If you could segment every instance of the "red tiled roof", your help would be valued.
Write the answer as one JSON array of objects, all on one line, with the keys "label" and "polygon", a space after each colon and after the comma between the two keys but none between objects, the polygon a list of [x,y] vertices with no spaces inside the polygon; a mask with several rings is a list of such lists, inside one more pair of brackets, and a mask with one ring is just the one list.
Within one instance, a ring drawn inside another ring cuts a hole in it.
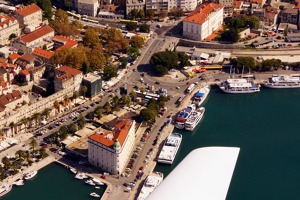
[{"label": "red tiled roof", "polygon": [[54,30],[50,27],[46,25],[47,26],[43,26],[43,27],[36,30],[21,37],[20,38],[23,42],[28,43],[33,41],[41,37],[43,37],[43,36],[52,32],[54,32]]},{"label": "red tiled roof", "polygon": [[260,4],[264,3],[263,2],[263,0],[250,0],[250,2]]},{"label": "red tiled roof", "polygon": [[[0,22],[0,26],[4,26],[2,25],[7,24],[8,26],[9,22],[9,21],[13,21],[17,20],[13,17],[7,16],[0,16],[0,20],[1,18]],[[4,21],[3,19],[4,17]]]},{"label": "red tiled roof", "polygon": [[53,37],[52,40],[57,41],[58,41],[64,44],[64,45],[56,49],[58,51],[62,49],[63,48],[70,48],[75,47],[79,44],[78,43],[76,40],[70,39],[70,38],[58,35],[57,35]]},{"label": "red tiled roof", "polygon": [[62,75],[56,77],[56,78],[62,81],[62,82],[68,80],[72,79],[72,75],[68,74],[64,74]]},{"label": "red tiled roof", "polygon": [[41,7],[40,9],[36,4],[32,4],[27,6],[26,6],[15,11],[17,12],[17,13],[23,16],[26,16],[34,13],[40,11],[42,11]]},{"label": "red tiled roof", "polygon": [[76,69],[68,66],[63,66],[59,68],[57,68],[58,71],[65,72],[63,73],[69,74],[73,76],[75,76],[83,73],[82,72],[82,71]]},{"label": "red tiled roof", "polygon": [[54,52],[53,52],[39,48],[35,48],[33,52],[31,53],[33,54],[40,57],[44,58],[49,59],[54,55]]},{"label": "red tiled roof", "polygon": [[24,70],[22,70],[22,72],[25,76],[29,75],[29,71],[26,69]]},{"label": "red tiled roof", "polygon": [[32,55],[30,54],[26,54],[26,53],[20,57],[20,59],[29,63],[33,62],[35,59],[36,58]]},{"label": "red tiled roof", "polygon": [[236,8],[240,8],[243,3],[243,1],[233,1],[233,7]]},{"label": "red tiled roof", "polygon": [[13,61],[19,58],[20,57],[22,56],[18,55],[20,54],[14,53],[8,56],[10,60],[11,59]]},{"label": "red tiled roof", "polygon": [[132,121],[128,120],[122,120],[115,124],[115,127],[119,129],[113,135],[113,138],[111,139],[107,138],[108,133],[109,134],[113,134],[110,132],[107,132],[103,134],[99,135],[101,134],[96,133],[90,136],[89,138],[94,141],[100,143],[105,146],[113,148],[113,145],[117,138],[119,142],[121,146],[122,146],[127,136],[132,125]]},{"label": "red tiled roof", "polygon": [[7,59],[5,58],[0,57],[0,63],[7,63]]},{"label": "red tiled roof", "polygon": [[7,63],[0,63],[0,67],[7,68],[16,68],[17,66],[13,64]]},{"label": "red tiled roof", "polygon": [[203,24],[208,18],[210,13],[214,11],[215,10],[219,10],[223,8],[224,6],[213,3],[204,3],[200,5],[194,10],[194,11],[190,13],[191,14],[182,21],[188,22],[192,22],[198,24]]},{"label": "red tiled roof", "polygon": [[5,109],[5,106],[10,103],[16,100],[21,98],[22,96],[21,92],[17,90],[13,90],[12,93],[9,93],[5,95],[0,96],[0,107]]}]

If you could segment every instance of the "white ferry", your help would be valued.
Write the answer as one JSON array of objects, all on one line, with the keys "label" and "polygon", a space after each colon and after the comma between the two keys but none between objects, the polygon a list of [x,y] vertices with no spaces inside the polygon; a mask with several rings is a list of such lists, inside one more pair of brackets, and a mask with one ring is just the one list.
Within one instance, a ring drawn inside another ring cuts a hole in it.
[{"label": "white ferry", "polygon": [[189,117],[185,123],[185,129],[191,131],[195,130],[194,129],[199,123],[204,115],[205,111],[205,109],[206,108],[202,107],[200,108],[195,111],[191,113]]},{"label": "white ferry", "polygon": [[11,191],[12,187],[12,185],[1,183],[0,184],[0,197],[4,196],[6,194]]},{"label": "white ferry", "polygon": [[233,93],[237,94],[242,93],[249,93],[260,92],[260,86],[259,84],[255,84],[251,81],[249,81],[246,79],[227,79],[226,81],[219,83],[218,84],[219,88],[224,92],[227,93]]},{"label": "white ferry", "polygon": [[288,75],[274,75],[266,81],[262,83],[263,85],[264,86],[270,88],[282,89],[283,88],[300,88],[300,75],[296,74],[292,74]]},{"label": "white ferry", "polygon": [[26,180],[32,179],[35,175],[36,176],[37,175],[37,171],[32,171],[28,173],[24,176],[25,181]]},{"label": "white ferry", "polygon": [[200,91],[196,93],[194,97],[193,104],[197,105],[197,107],[200,107],[201,105],[206,99],[210,91],[210,85],[208,85],[204,87],[199,90]]},{"label": "white ferry", "polygon": [[174,160],[181,143],[182,139],[182,135],[178,133],[171,133],[173,134],[169,135],[165,141],[164,145],[159,155],[158,160],[159,163],[170,164],[172,164]]},{"label": "white ferry", "polygon": [[145,200],[155,189],[163,180],[163,173],[157,172],[152,172],[147,178],[145,181],[143,186],[141,190],[137,199],[138,200]]},{"label": "white ferry", "polygon": [[188,118],[191,112],[192,112],[196,109],[196,105],[194,104],[192,104],[188,106],[187,107],[180,111],[176,118],[175,125],[175,127],[179,129],[183,129],[184,127],[185,122]]}]

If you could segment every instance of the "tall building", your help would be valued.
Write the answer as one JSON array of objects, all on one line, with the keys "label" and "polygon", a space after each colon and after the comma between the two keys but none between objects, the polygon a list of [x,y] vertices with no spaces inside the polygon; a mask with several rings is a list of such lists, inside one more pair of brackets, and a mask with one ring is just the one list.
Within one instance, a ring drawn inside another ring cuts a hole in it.
[{"label": "tall building", "polygon": [[113,132],[109,131],[100,134],[96,133],[90,136],[88,140],[88,159],[91,164],[96,166],[112,174],[121,174],[124,170],[126,166],[128,160],[133,149],[135,142],[135,121],[129,120],[121,120],[115,124],[115,129]]},{"label": "tall building", "polygon": [[19,21],[20,27],[24,27],[29,26],[35,28],[40,26],[42,22],[42,9],[40,8],[35,4],[31,4],[31,5],[26,6],[16,10],[15,12],[15,16],[18,21]]},{"label": "tall building", "polygon": [[78,9],[78,13],[84,15],[93,16],[93,17],[97,16],[97,12],[99,7],[99,1],[97,0],[78,0],[78,5],[77,3]]},{"label": "tall building", "polygon": [[224,6],[218,5],[220,4],[210,3],[205,3],[200,5],[190,14],[190,15],[183,20],[183,36],[195,40],[203,40],[210,35],[216,30],[223,24],[224,10]]},{"label": "tall building", "polygon": [[[69,80],[69,77],[73,78],[71,79],[73,83],[74,87],[74,91],[78,91],[82,82],[83,76],[83,75],[82,71],[76,69],[68,66],[61,66],[55,70],[55,73],[57,77],[62,77],[61,81],[62,80]],[[67,76],[62,76],[62,75],[65,75],[68,74]],[[66,86],[66,85],[67,84],[63,85]],[[59,91],[58,89],[57,91]]]},{"label": "tall building", "polygon": [[15,34],[16,37],[20,36],[20,30],[18,21],[13,17],[5,16],[0,16],[0,44],[3,45],[8,44],[9,42],[9,38],[11,34]]},{"label": "tall building", "polygon": [[89,74],[85,74],[83,78],[82,85],[85,85],[88,89],[86,95],[87,97],[91,98],[95,96],[101,92],[102,88],[102,80],[100,76],[93,73],[87,73]]}]

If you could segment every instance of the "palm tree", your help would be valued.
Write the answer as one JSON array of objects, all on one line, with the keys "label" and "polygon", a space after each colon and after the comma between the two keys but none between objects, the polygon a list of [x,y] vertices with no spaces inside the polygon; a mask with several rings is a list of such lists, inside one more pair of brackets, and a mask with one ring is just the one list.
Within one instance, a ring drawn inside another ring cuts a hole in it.
[{"label": "palm tree", "polygon": [[24,151],[23,150],[19,150],[15,153],[16,157],[18,157],[20,159],[24,159],[26,155]]},{"label": "palm tree", "polygon": [[104,107],[106,114],[109,114],[111,111],[111,107],[109,103],[107,102],[104,106]]},{"label": "palm tree", "polygon": [[33,139],[32,137],[32,139],[29,144],[32,146],[33,151],[33,153],[35,149],[35,145],[36,147],[38,143],[37,142],[34,137]]},{"label": "palm tree", "polygon": [[6,156],[2,158],[2,161],[1,159],[3,166],[4,164],[4,169],[6,170],[10,169],[11,166],[11,162]]},{"label": "palm tree", "polygon": [[144,87],[141,87],[140,90],[141,93],[144,93],[146,91]]},{"label": "palm tree", "polygon": [[11,129],[12,134],[14,135],[15,122],[14,124],[14,122],[10,122],[9,126]]},{"label": "palm tree", "polygon": [[56,109],[60,108],[59,107],[59,105],[58,101],[55,101],[54,104],[53,104]]},{"label": "palm tree", "polygon": [[133,102],[135,102],[137,95],[135,91],[132,91],[130,94],[130,96]]},{"label": "palm tree", "polygon": [[86,93],[88,89],[87,86],[83,85],[81,89],[81,90],[85,99],[86,96]]},{"label": "palm tree", "polygon": [[78,91],[74,91],[73,96],[73,98],[75,99],[75,103],[76,105],[76,100],[78,97]]},{"label": "palm tree", "polygon": [[29,120],[27,119],[29,118],[24,117],[21,119],[21,125],[22,123],[25,127],[25,133],[28,125]]},{"label": "palm tree", "polygon": [[35,125],[36,127],[39,121],[40,123],[41,117],[40,113],[35,113],[33,114],[33,118],[35,121]]},{"label": "palm tree", "polygon": [[50,113],[50,109],[49,108],[45,108],[42,112],[42,116],[45,116],[47,120],[48,116],[49,118]]},{"label": "palm tree", "polygon": [[64,97],[64,101],[67,102],[69,102],[69,98],[66,94]]}]

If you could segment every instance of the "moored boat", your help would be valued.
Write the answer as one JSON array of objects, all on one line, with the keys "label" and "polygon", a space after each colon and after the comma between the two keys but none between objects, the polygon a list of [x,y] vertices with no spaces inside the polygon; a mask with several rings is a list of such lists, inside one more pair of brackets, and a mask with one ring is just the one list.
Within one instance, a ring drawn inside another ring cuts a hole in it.
[{"label": "moored boat", "polygon": [[74,168],[70,168],[70,171],[75,174],[77,173],[77,170]]},{"label": "moored boat", "polygon": [[183,129],[184,127],[185,122],[188,118],[191,112],[192,112],[196,109],[196,105],[194,104],[192,104],[188,106],[187,107],[180,111],[176,118],[175,125],[175,127],[179,129]]},{"label": "moored boat", "polygon": [[194,104],[198,107],[200,107],[202,104],[206,99],[209,93],[211,88],[210,85],[208,85],[204,87],[199,90],[200,91],[196,93],[194,97],[193,104]]},{"label": "moored boat", "polygon": [[251,93],[260,92],[260,85],[258,84],[252,83],[254,82],[246,79],[242,79],[242,78],[240,79],[227,79],[226,81],[219,83],[218,84],[219,87],[223,92],[227,93],[238,94]]},{"label": "moored boat", "polygon": [[268,80],[263,82],[262,85],[269,88],[279,89],[290,88],[300,88],[300,75],[295,74],[291,74],[289,75],[274,75],[270,78],[268,78]]},{"label": "moored boat", "polygon": [[90,193],[90,196],[97,198],[101,197],[100,196],[100,195],[94,192]]},{"label": "moored boat", "polygon": [[89,177],[85,175],[87,174],[81,173],[77,173],[75,177],[77,179],[85,179]]},{"label": "moored boat", "polygon": [[94,179],[90,179],[97,185],[103,185],[105,184],[101,181],[95,178],[92,178]]},{"label": "moored boat", "polygon": [[163,173],[157,172],[152,172],[147,178],[144,183],[142,188],[137,199],[138,200],[145,200],[155,189],[163,180]]},{"label": "moored boat", "polygon": [[88,180],[86,180],[85,183],[89,185],[95,186],[96,184],[90,179]]},{"label": "moored boat", "polygon": [[175,159],[176,155],[181,144],[182,139],[182,135],[178,133],[173,133],[167,137],[164,143],[164,145],[159,155],[158,160],[159,163],[170,164],[172,164]]},{"label": "moored boat", "polygon": [[18,179],[15,181],[14,181],[13,185],[20,186],[24,185],[24,180],[19,178],[20,179]]},{"label": "moored boat", "polygon": [[12,187],[12,185],[1,183],[0,184],[0,197],[4,196],[5,195],[9,192],[11,191]]},{"label": "moored boat", "polygon": [[203,107],[202,107],[198,109],[197,110],[192,112],[189,117],[185,123],[185,129],[191,131],[195,130],[194,129],[199,123],[203,117],[205,112],[205,108]]},{"label": "moored boat", "polygon": [[25,181],[26,180],[32,179],[35,175],[36,176],[37,175],[37,171],[32,171],[28,173],[24,176]]}]

